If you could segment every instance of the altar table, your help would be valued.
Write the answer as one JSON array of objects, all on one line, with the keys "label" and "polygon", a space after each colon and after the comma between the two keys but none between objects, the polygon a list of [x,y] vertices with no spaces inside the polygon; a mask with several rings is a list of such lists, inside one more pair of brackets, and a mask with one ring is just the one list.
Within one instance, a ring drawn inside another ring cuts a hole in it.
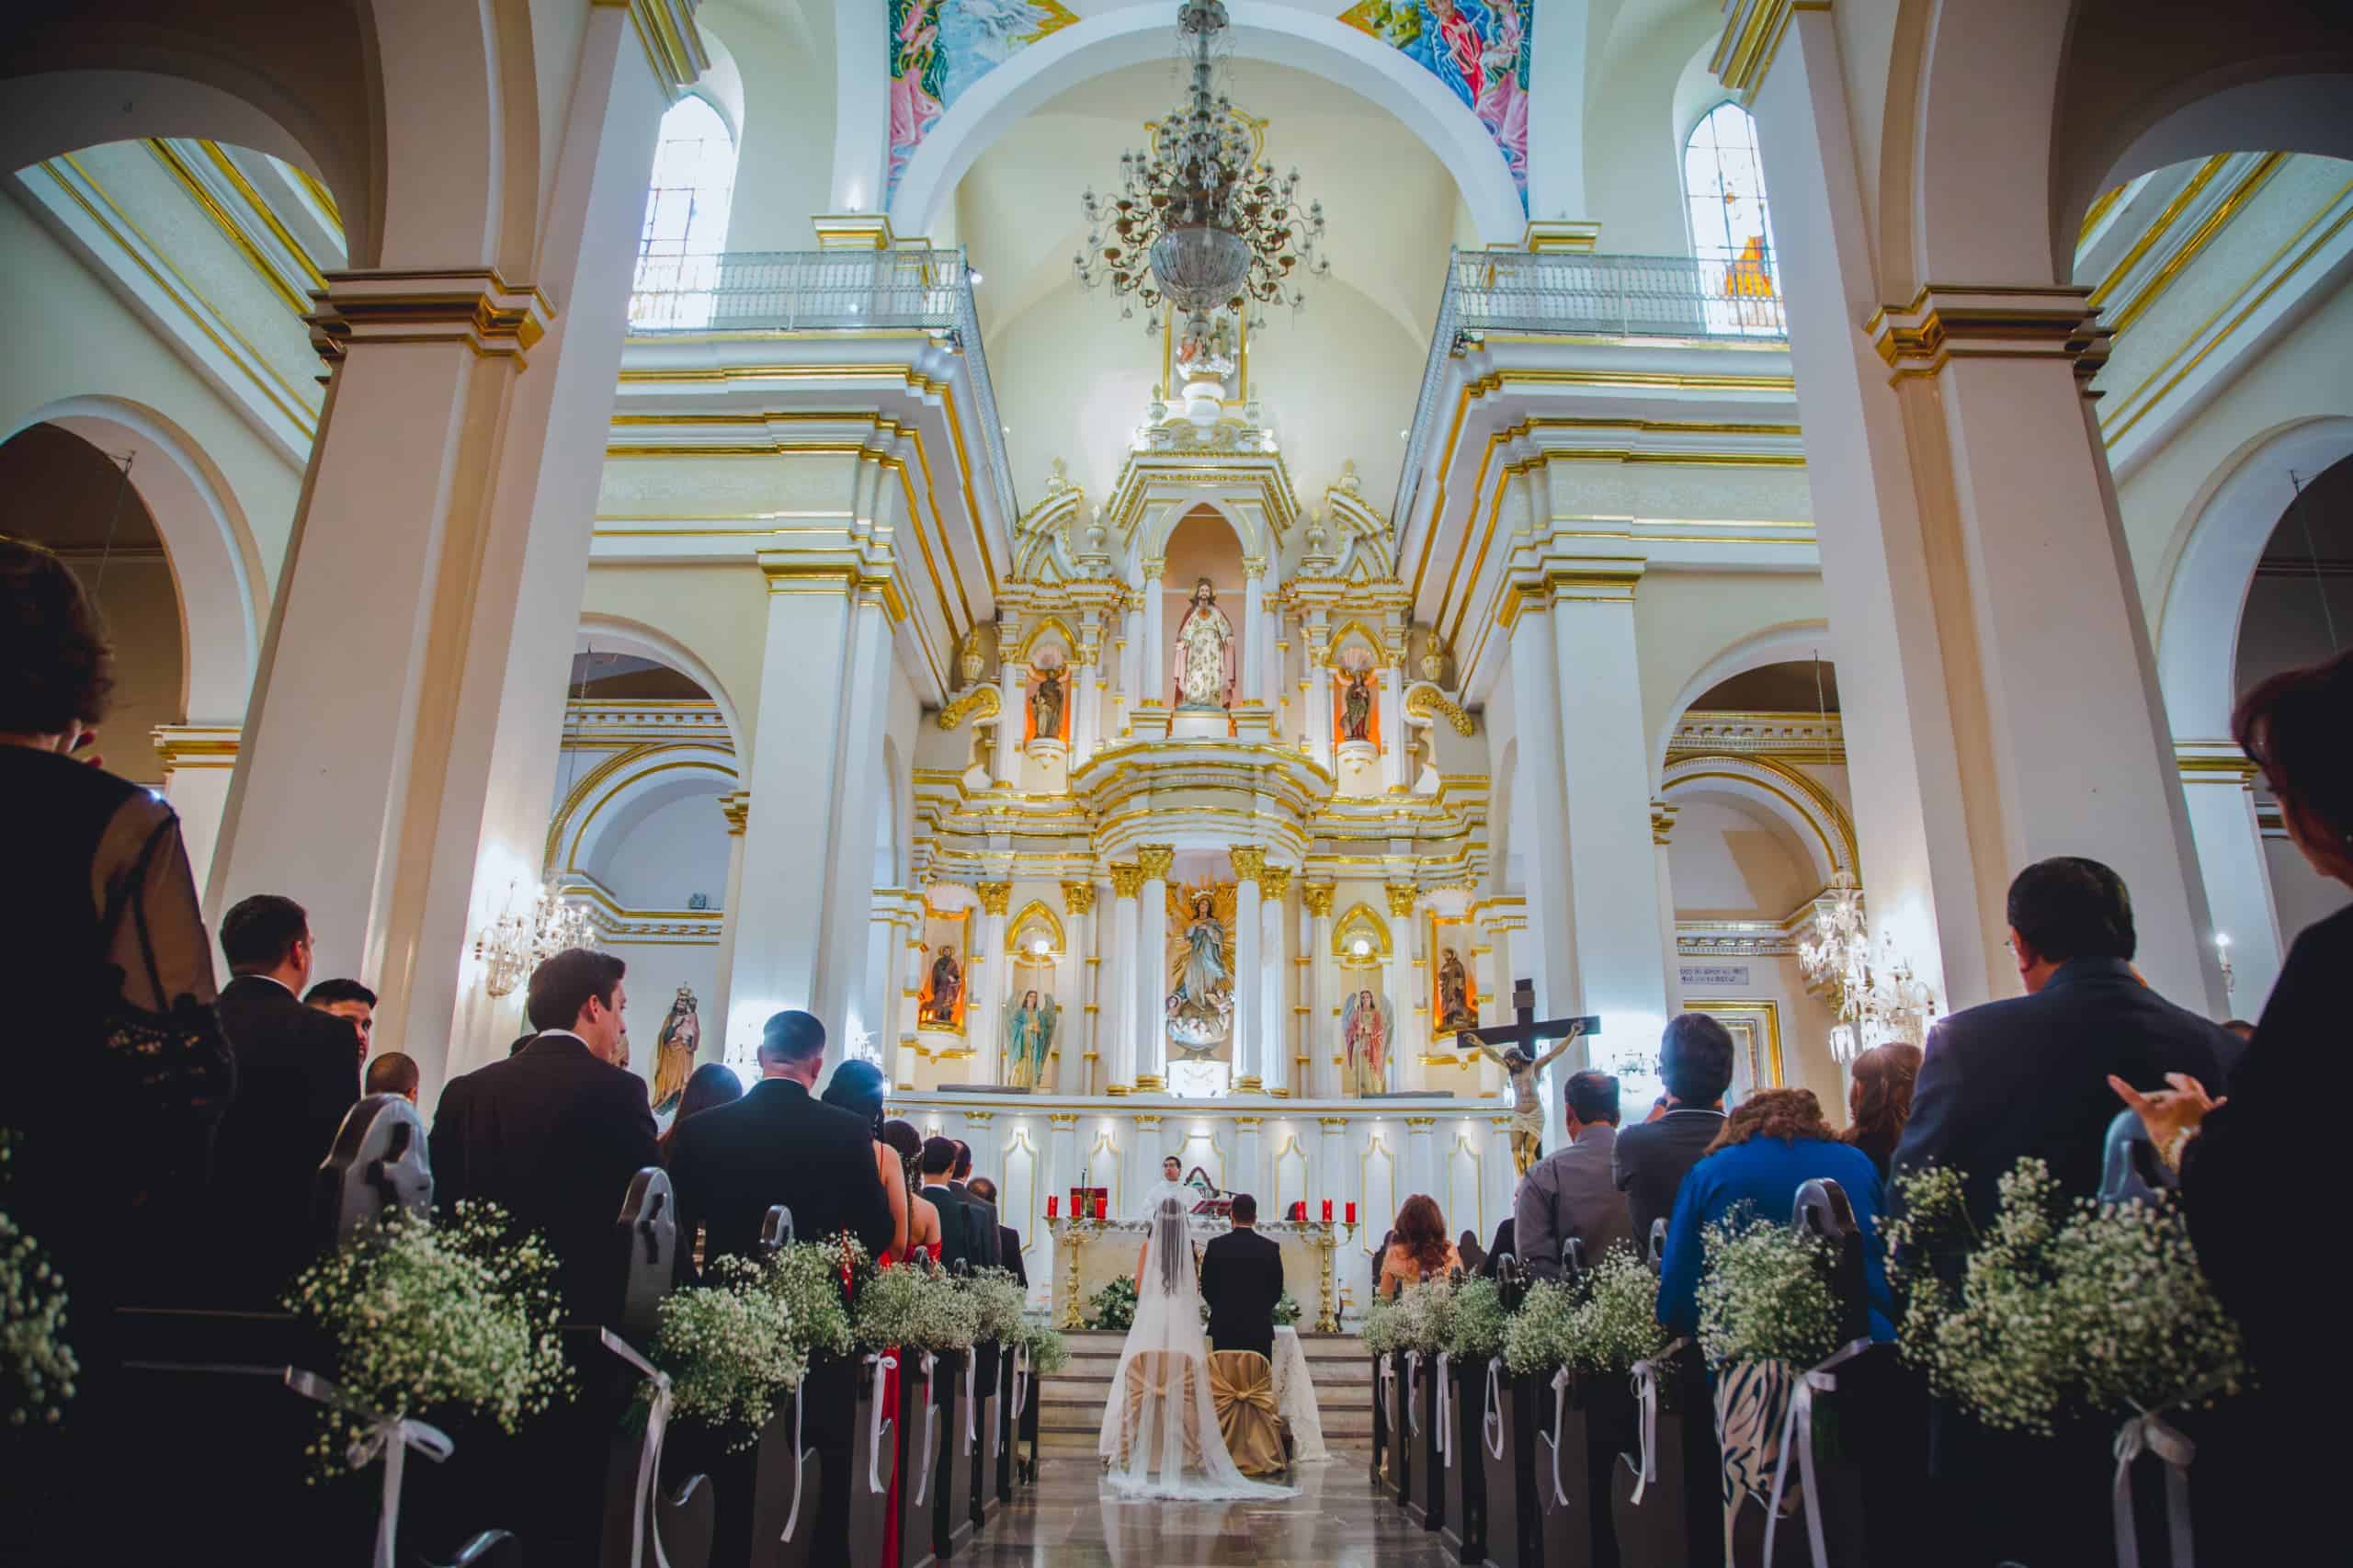
[{"label": "altar table", "polygon": [[1308,1362],[1295,1326],[1279,1324],[1275,1330],[1273,1377],[1278,1411],[1289,1425],[1293,1440],[1292,1458],[1295,1463],[1322,1463],[1331,1460],[1322,1431],[1316,1392],[1312,1381]]},{"label": "altar table", "polygon": [[[1114,1278],[1133,1274],[1149,1223],[1141,1220],[1077,1220],[1061,1216],[1048,1222],[1055,1244],[1051,1306],[1052,1321],[1063,1328],[1082,1327],[1087,1301]],[[1314,1332],[1332,1333],[1338,1330],[1338,1295],[1335,1276],[1336,1240],[1346,1227],[1312,1221],[1264,1221],[1255,1228],[1279,1246],[1287,1287],[1302,1310],[1302,1319]],[[1195,1247],[1232,1228],[1225,1219],[1197,1215],[1188,1220]]]}]

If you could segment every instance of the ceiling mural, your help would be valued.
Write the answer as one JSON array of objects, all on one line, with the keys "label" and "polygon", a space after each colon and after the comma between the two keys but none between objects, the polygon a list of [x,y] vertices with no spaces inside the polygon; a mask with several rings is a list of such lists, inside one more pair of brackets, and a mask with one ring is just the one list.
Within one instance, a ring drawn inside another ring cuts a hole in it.
[{"label": "ceiling mural", "polygon": [[1025,47],[1078,21],[1079,17],[1055,0],[890,0],[890,150],[887,187],[894,194],[906,165],[938,119],[975,82]]},{"label": "ceiling mural", "polygon": [[1501,151],[1526,210],[1529,87],[1532,37],[1532,0],[1362,0],[1340,15],[1339,20],[1395,48],[1427,70],[1474,112]]}]

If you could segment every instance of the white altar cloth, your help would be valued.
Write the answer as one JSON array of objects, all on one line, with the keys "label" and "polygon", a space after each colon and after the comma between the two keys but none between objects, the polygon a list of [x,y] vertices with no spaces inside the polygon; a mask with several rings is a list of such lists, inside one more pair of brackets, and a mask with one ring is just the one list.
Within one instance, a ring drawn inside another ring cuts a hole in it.
[{"label": "white altar cloth", "polygon": [[1304,1351],[1294,1325],[1279,1325],[1275,1329],[1273,1376],[1278,1411],[1290,1427],[1294,1463],[1323,1463],[1331,1460],[1322,1431],[1316,1396]]}]

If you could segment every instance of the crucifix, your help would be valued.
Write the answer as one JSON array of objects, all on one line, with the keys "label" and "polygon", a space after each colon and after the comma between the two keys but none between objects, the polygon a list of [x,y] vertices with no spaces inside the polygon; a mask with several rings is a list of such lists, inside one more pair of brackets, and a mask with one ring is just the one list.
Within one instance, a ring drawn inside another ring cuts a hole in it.
[{"label": "crucifix", "polygon": [[[1536,1020],[1532,979],[1516,980],[1513,996],[1514,1024],[1458,1032],[1456,1040],[1458,1051],[1475,1051],[1502,1065],[1509,1079],[1515,1099],[1510,1135],[1516,1171],[1525,1176],[1540,1151],[1543,1126],[1543,1109],[1537,1076],[1580,1038],[1599,1034],[1598,1016]],[[1559,1043],[1540,1056],[1535,1052],[1539,1041],[1558,1040]]]}]

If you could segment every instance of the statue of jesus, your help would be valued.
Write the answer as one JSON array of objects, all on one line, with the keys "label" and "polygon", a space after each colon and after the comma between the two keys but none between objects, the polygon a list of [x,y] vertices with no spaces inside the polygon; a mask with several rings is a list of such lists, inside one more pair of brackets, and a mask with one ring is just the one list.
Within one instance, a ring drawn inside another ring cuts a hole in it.
[{"label": "statue of jesus", "polygon": [[1180,707],[1225,709],[1231,707],[1236,667],[1233,634],[1230,622],[1215,603],[1214,588],[1206,577],[1198,581],[1190,608],[1178,626],[1173,672]]},{"label": "statue of jesus", "polygon": [[1504,1067],[1510,1085],[1514,1105],[1508,1135],[1517,1173],[1524,1177],[1540,1154],[1544,1116],[1539,1075],[1584,1035],[1585,1021],[1579,1018],[1552,1049],[1536,1058],[1516,1045],[1500,1053],[1468,1032],[1458,1034],[1458,1050],[1472,1050]]}]

